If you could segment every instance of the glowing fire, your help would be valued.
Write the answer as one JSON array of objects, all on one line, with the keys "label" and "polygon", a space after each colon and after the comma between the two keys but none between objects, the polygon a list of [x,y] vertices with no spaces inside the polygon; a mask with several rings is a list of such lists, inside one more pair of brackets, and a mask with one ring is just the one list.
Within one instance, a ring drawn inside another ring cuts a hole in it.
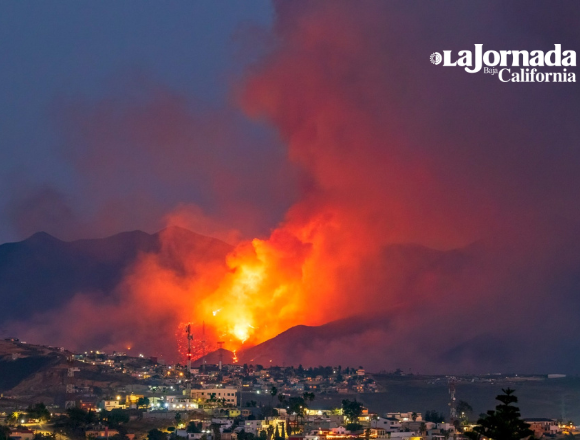
[{"label": "glowing fire", "polygon": [[200,323],[205,322],[208,333],[207,338],[214,341],[223,340],[225,349],[236,350],[262,342],[273,337],[296,324],[320,324],[333,318],[329,313],[321,313],[322,307],[313,307],[325,299],[333,287],[332,276],[324,276],[326,270],[333,270],[333,263],[319,264],[321,243],[325,235],[301,228],[294,232],[289,228],[282,228],[275,231],[268,240],[255,239],[238,245],[226,260],[227,270],[222,272],[212,289],[204,289],[203,276],[199,286],[192,287],[196,298],[192,303],[189,317],[193,319],[196,340],[201,338]]}]

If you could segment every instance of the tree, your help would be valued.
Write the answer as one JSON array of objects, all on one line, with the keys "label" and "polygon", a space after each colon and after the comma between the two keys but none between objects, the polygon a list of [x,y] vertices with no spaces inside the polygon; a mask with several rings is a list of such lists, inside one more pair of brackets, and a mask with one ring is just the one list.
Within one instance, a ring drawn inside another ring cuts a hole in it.
[{"label": "tree", "polygon": [[271,400],[271,406],[273,406],[273,400],[276,395],[277,395],[278,391],[278,389],[274,386],[272,386],[270,390]]},{"label": "tree", "polygon": [[187,433],[201,433],[202,431],[202,426],[201,422],[197,423],[193,421],[191,421],[188,425],[186,429]]},{"label": "tree", "polygon": [[342,401],[342,405],[343,413],[347,418],[351,422],[356,423],[362,414],[363,410],[363,405],[359,402],[356,399],[352,401],[346,399]]},{"label": "tree", "polygon": [[346,426],[345,426],[348,431],[353,432],[359,431],[363,429],[363,425],[359,423],[347,423]]},{"label": "tree", "polygon": [[7,426],[0,425],[0,440],[9,440],[11,433],[10,428]]},{"label": "tree", "polygon": [[473,412],[473,409],[470,404],[465,401],[461,400],[457,403],[456,408],[456,410],[459,417],[464,424],[468,423],[469,417]]},{"label": "tree", "polygon": [[215,393],[210,393],[210,399],[209,397],[208,402],[213,403],[217,402],[217,396],[216,398],[217,394]]},{"label": "tree", "polygon": [[419,428],[419,430],[421,434],[425,434],[427,430],[425,422],[421,422]]},{"label": "tree", "polygon": [[444,418],[443,414],[441,414],[434,410],[429,411],[428,409],[425,414],[425,421],[429,422],[438,423],[443,423],[445,419]]},{"label": "tree", "polygon": [[148,437],[147,435],[148,440],[167,440],[167,434],[157,429],[153,429],[148,432]]},{"label": "tree", "polygon": [[242,430],[238,433],[237,438],[239,440],[255,440],[255,436],[251,433],[247,433],[243,430]]},{"label": "tree", "polygon": [[281,438],[279,430],[278,424],[276,424],[274,435],[274,439],[277,440],[281,440]]},{"label": "tree", "polygon": [[6,420],[6,423],[9,425],[14,425],[18,423],[18,418],[19,420],[18,414],[17,412],[13,412],[9,414]]},{"label": "tree", "polygon": [[291,425],[287,422],[285,422],[286,430],[288,436],[291,436],[293,432],[293,429]]},{"label": "tree", "polygon": [[291,397],[288,401],[288,406],[290,414],[295,414],[302,417],[304,414],[304,412],[307,407],[306,403],[303,397]]},{"label": "tree", "polygon": [[286,396],[283,394],[279,394],[278,397],[279,403],[278,407],[282,407],[286,406],[287,401],[286,400]]},{"label": "tree", "polygon": [[415,421],[416,421],[416,420],[418,416],[419,415],[415,412],[413,412],[411,416],[412,420]]},{"label": "tree", "polygon": [[181,421],[181,413],[177,412],[175,415],[174,420],[175,418],[175,424],[178,425]]},{"label": "tree", "polygon": [[272,440],[272,438],[274,434],[275,430],[274,426],[270,425],[269,424],[266,431],[267,433],[267,440]]},{"label": "tree", "polygon": [[147,397],[140,397],[138,400],[136,405],[138,410],[141,407],[145,407],[149,406],[150,402],[149,398]]},{"label": "tree", "polygon": [[481,436],[495,440],[520,440],[532,436],[533,432],[529,427],[529,425],[522,420],[519,408],[513,405],[519,401],[514,394],[514,390],[508,388],[502,390],[504,394],[498,395],[495,399],[502,403],[497,405],[495,410],[491,410],[487,411],[487,416],[478,420],[477,425],[471,432],[465,434],[472,440],[478,440]]},{"label": "tree", "polygon": [[91,410],[88,412],[78,407],[73,407],[66,410],[69,420],[69,425],[74,429],[82,427],[85,425],[93,422],[95,417]]},{"label": "tree", "polygon": [[49,421],[51,416],[50,411],[46,408],[45,404],[41,402],[33,406],[29,406],[26,412],[30,418],[37,419],[42,422]]},{"label": "tree", "polygon": [[216,423],[212,423],[210,426],[210,428],[212,432],[212,439],[215,440],[221,440],[221,436],[220,425]]},{"label": "tree", "polygon": [[121,409],[117,408],[113,408],[110,412],[108,416],[108,419],[110,426],[117,426],[123,423],[128,423],[130,419],[130,416],[128,411]]}]

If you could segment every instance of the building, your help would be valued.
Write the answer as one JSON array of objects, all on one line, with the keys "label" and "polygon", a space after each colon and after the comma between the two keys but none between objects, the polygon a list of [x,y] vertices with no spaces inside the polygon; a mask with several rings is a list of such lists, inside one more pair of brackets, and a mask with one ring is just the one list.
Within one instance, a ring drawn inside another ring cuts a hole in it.
[{"label": "building", "polygon": [[216,388],[194,389],[190,390],[190,397],[195,401],[201,403],[214,402],[218,403],[223,402],[227,405],[236,406],[238,405],[238,390],[235,388],[222,387]]},{"label": "building", "polygon": [[[85,432],[86,438],[95,439],[107,439],[114,436],[119,434],[119,430],[111,429],[105,427],[104,429],[100,429],[88,430]],[[129,434],[128,432],[127,436],[130,440],[134,440],[135,434]]]},{"label": "building", "polygon": [[100,402],[99,407],[106,410],[106,411],[110,411],[114,409],[125,409],[126,405],[119,400],[104,400]]},{"label": "building", "polygon": [[34,438],[34,432],[31,430],[23,428],[18,429],[17,427],[16,429],[12,429],[9,438],[12,440],[33,440]]},{"label": "building", "polygon": [[[176,411],[187,410],[191,410],[199,408],[199,406],[196,399],[185,397],[187,396],[167,396],[163,405],[167,409]],[[162,405],[161,400],[153,404],[152,408],[161,407]]]},{"label": "building", "polygon": [[523,420],[530,425],[530,429],[534,432],[536,438],[540,438],[545,434],[556,434],[560,432],[560,428],[557,421],[553,419],[545,418],[524,418]]},{"label": "building", "polygon": [[255,436],[257,436],[259,430],[261,430],[261,427],[264,421],[262,420],[246,420],[244,423],[244,430],[246,433],[250,433],[254,435]]},{"label": "building", "polygon": [[388,432],[395,432],[401,430],[402,425],[399,419],[393,417],[389,418],[378,417],[377,419],[371,420],[371,428],[382,429]]},{"label": "building", "polygon": [[421,422],[419,421],[423,421],[422,416],[422,414],[417,412],[406,412],[404,413],[399,412],[395,413],[388,413],[386,414],[386,418],[393,418],[398,420],[402,422],[416,421]]}]

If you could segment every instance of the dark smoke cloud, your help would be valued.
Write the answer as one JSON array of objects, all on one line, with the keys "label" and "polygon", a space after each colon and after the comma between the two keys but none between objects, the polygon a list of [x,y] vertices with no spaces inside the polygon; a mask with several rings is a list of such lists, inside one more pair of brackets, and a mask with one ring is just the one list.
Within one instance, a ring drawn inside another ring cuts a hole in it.
[{"label": "dark smoke cloud", "polygon": [[[574,368],[566,354],[579,343],[565,336],[578,328],[574,316],[580,309],[578,294],[580,205],[576,202],[580,187],[576,166],[580,158],[578,91],[574,84],[504,84],[490,76],[430,65],[427,58],[434,51],[470,49],[478,42],[488,49],[552,49],[555,42],[577,51],[578,31],[570,22],[580,11],[569,5],[557,6],[547,17],[539,6],[529,9],[497,2],[482,4],[449,3],[444,5],[409,2],[278,2],[273,36],[279,45],[249,74],[240,101],[249,114],[273,122],[288,143],[291,158],[309,171],[315,183],[311,192],[289,214],[290,222],[300,222],[329,211],[346,227],[336,238],[337,248],[353,253],[368,250],[357,270],[344,275],[342,289],[329,307],[360,313],[379,306],[391,320],[390,328],[373,341],[389,352],[379,357],[384,364],[404,363],[418,367],[476,370],[492,367],[527,369]],[[398,242],[414,242],[447,249],[480,241],[481,250],[459,266],[416,267],[402,279],[395,274],[409,271],[410,261],[394,261],[392,254],[381,264],[372,250]],[[362,337],[359,345],[349,341],[336,349],[335,354],[347,352],[350,346],[370,347]],[[495,345],[495,358],[485,359]]]}]

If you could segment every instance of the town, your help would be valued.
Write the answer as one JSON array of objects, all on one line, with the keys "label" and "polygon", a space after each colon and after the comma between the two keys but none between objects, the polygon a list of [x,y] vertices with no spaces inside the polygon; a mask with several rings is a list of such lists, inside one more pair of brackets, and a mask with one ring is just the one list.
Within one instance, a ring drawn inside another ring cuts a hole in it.
[{"label": "town", "polygon": [[[225,363],[223,349],[213,353],[217,363],[208,363],[209,356],[197,361],[169,365],[144,355],[132,356],[119,352],[107,353],[96,351],[73,353],[61,348],[32,345],[13,338],[1,342],[4,348],[3,365],[21,365],[41,358],[40,354],[51,359],[51,366],[34,376],[28,389],[15,387],[21,394],[5,393],[0,400],[2,407],[0,438],[19,440],[60,439],[86,439],[213,440],[318,440],[357,439],[438,440],[471,438],[478,417],[469,403],[456,396],[456,385],[467,380],[501,384],[505,381],[538,381],[540,377],[463,377],[442,376],[425,379],[427,385],[446,386],[449,392],[449,412],[443,412],[421,408],[393,408],[388,412],[378,411],[357,397],[381,393],[381,385],[363,367],[321,366],[314,368],[269,366]],[[568,438],[579,433],[571,420],[546,418],[526,418],[526,422],[537,438]],[[399,370],[389,373],[394,378],[402,378],[407,374]],[[557,380],[564,375],[551,375],[547,380]]]}]

